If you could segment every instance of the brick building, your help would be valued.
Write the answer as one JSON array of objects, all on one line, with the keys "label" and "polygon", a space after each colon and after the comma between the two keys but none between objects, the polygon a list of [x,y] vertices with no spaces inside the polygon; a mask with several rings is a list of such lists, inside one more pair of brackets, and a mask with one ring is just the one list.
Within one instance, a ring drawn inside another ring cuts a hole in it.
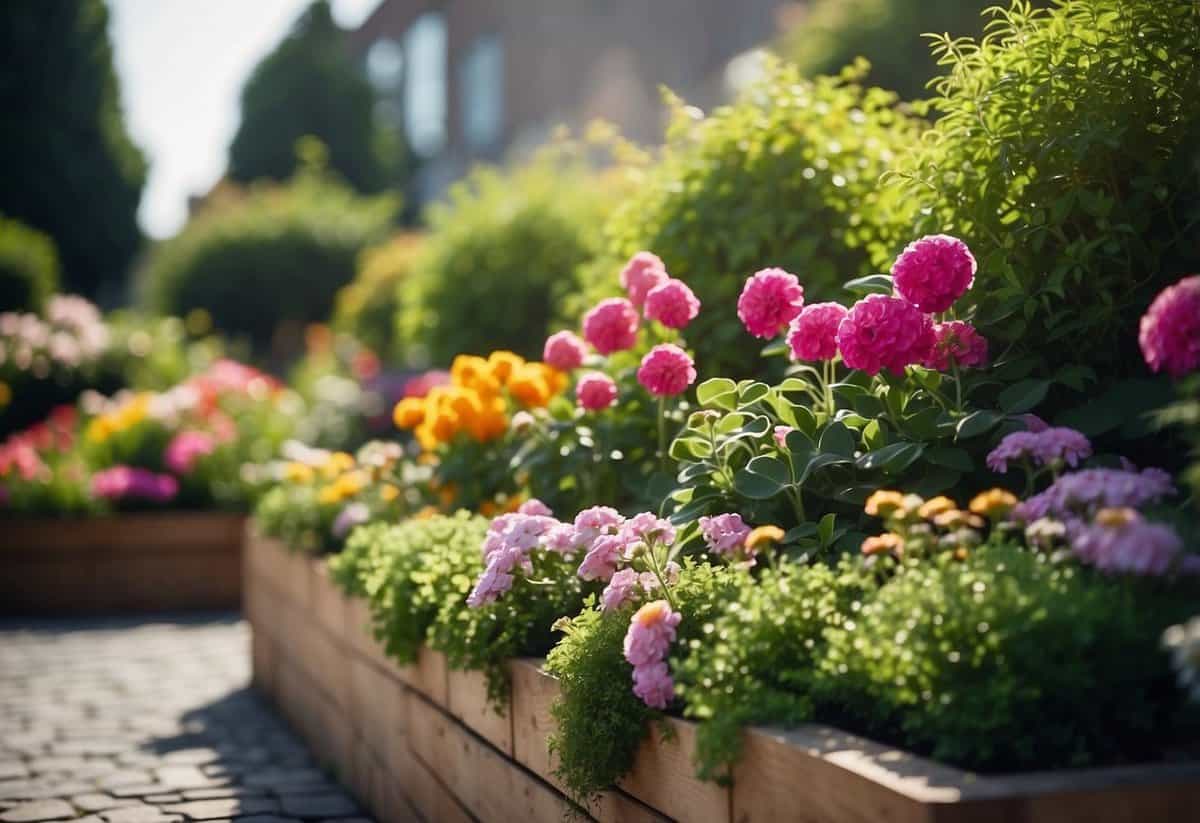
[{"label": "brick building", "polygon": [[476,161],[500,159],[540,144],[560,123],[577,127],[598,116],[617,124],[625,135],[640,142],[657,142],[663,125],[658,86],[666,84],[703,108],[713,105],[725,95],[731,61],[774,36],[799,3],[780,0],[384,0],[350,38],[382,96],[385,116],[402,125],[412,147],[424,162],[415,193],[419,201],[429,200]]}]

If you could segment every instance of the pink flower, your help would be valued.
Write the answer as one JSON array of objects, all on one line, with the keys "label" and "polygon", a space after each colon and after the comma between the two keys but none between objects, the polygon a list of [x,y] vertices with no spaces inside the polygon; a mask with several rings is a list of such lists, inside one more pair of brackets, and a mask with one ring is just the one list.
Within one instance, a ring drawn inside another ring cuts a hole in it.
[{"label": "pink flower", "polygon": [[553,516],[553,512],[547,505],[537,498],[531,498],[520,505],[517,511],[518,514],[551,517]]},{"label": "pink flower", "polygon": [[960,367],[981,367],[986,365],[988,357],[988,342],[971,324],[960,321],[951,321],[934,325],[934,344],[922,365],[928,368],[944,372],[950,370],[952,361]]},{"label": "pink flower", "polygon": [[93,474],[91,487],[93,496],[110,500],[138,499],[159,503],[168,502],[176,496],[179,488],[178,481],[170,474],[159,474],[140,468],[119,465]]},{"label": "pink flower", "polygon": [[610,298],[602,301],[585,315],[583,323],[584,337],[599,353],[605,355],[632,348],[636,343],[639,319],[637,311],[628,300],[621,298]]},{"label": "pink flower", "polygon": [[930,235],[910,243],[894,262],[891,271],[898,294],[926,313],[937,313],[945,311],[972,286],[977,262],[964,242],[948,235]]},{"label": "pink flower", "polygon": [[632,257],[620,274],[620,284],[626,291],[630,301],[640,309],[643,305],[650,290],[667,280],[669,276],[662,260],[649,251],[640,251]]},{"label": "pink flower", "polygon": [[884,366],[897,375],[902,375],[906,366],[924,361],[935,341],[931,318],[906,301],[896,297],[872,294],[855,304],[839,326],[837,336],[838,347],[847,366],[875,376]]},{"label": "pink flower", "polygon": [[834,301],[807,305],[790,323],[787,340],[793,360],[821,361],[833,359],[837,354],[837,329],[849,310]]},{"label": "pink flower", "polygon": [[576,549],[575,541],[576,533],[573,525],[566,523],[560,523],[547,531],[543,538],[542,544],[547,550],[566,555],[573,553]]},{"label": "pink flower", "polygon": [[779,448],[785,450],[787,449],[787,445],[786,438],[795,428],[784,425],[778,425],[774,427],[773,436],[776,443]]},{"label": "pink flower", "polygon": [[741,514],[730,513],[707,517],[701,517],[699,521],[700,531],[711,553],[720,556],[730,556],[741,550],[751,529],[743,520]]},{"label": "pink flower", "polygon": [[1192,275],[1163,290],[1155,299],[1140,322],[1139,341],[1146,364],[1155,372],[1165,370],[1174,377],[1178,378],[1200,367],[1200,275]]},{"label": "pink flower", "polygon": [[216,447],[216,441],[207,433],[196,431],[184,431],[176,435],[169,443],[164,454],[164,461],[169,469],[177,475],[187,475],[192,471],[197,460],[213,452]]},{"label": "pink flower", "polygon": [[370,510],[366,504],[361,502],[349,503],[343,508],[334,521],[331,527],[331,532],[334,537],[339,539],[343,538],[354,528],[370,520]]},{"label": "pink flower", "polygon": [[643,357],[637,376],[639,383],[656,397],[666,397],[678,395],[683,392],[695,381],[697,374],[692,359],[684,350],[673,344],[661,344],[656,346]]},{"label": "pink flower", "polygon": [[675,541],[676,531],[670,521],[657,517],[653,512],[644,512],[636,515],[624,522],[621,527],[621,533],[629,543],[641,542],[648,545],[654,542],[669,545]]},{"label": "pink flower", "polygon": [[632,691],[649,707],[661,710],[665,710],[674,696],[674,685],[666,663],[661,661],[637,667],[633,671],[634,686]]},{"label": "pink flower", "polygon": [[578,381],[576,387],[576,394],[577,404],[582,408],[588,411],[598,411],[608,408],[615,402],[618,392],[615,382],[608,376],[600,372],[593,371],[582,376]]},{"label": "pink flower", "polygon": [[666,600],[656,600],[642,606],[633,616],[624,641],[624,655],[627,661],[636,668],[663,660],[676,636],[676,628],[681,620],[681,615],[673,611]]},{"label": "pink flower", "polygon": [[768,339],[779,333],[780,329],[798,315],[803,307],[804,291],[796,276],[778,268],[768,268],[756,273],[746,281],[737,305],[738,316],[749,333],[759,338]]},{"label": "pink flower", "polygon": [[623,535],[604,534],[595,538],[578,570],[578,576],[584,580],[610,580],[616,572],[618,564],[624,557],[628,542]]},{"label": "pink flower", "polygon": [[625,568],[614,573],[601,595],[601,605],[602,611],[609,612],[616,611],[627,603],[632,601],[641,584],[638,572],[630,568]]},{"label": "pink flower", "polygon": [[467,603],[471,608],[479,608],[485,605],[496,601],[500,595],[510,590],[513,583],[513,576],[508,573],[512,567],[512,563],[506,563],[502,553],[494,556],[468,596]]},{"label": "pink flower", "polygon": [[587,354],[586,344],[580,337],[572,332],[564,330],[551,335],[545,342],[543,353],[543,361],[548,365],[560,371],[568,372],[581,366]]},{"label": "pink flower", "polygon": [[680,280],[670,278],[656,286],[646,295],[644,309],[646,317],[657,321],[670,328],[683,330],[697,315],[701,305],[699,300],[688,286]]}]

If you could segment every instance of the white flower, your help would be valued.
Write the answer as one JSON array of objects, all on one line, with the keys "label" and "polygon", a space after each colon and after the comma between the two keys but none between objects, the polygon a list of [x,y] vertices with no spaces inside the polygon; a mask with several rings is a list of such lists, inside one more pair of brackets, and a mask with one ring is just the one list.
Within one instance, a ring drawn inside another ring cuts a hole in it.
[{"label": "white flower", "polygon": [[1163,633],[1162,644],[1171,654],[1172,665],[1175,670],[1180,687],[1188,691],[1190,698],[1194,701],[1200,702],[1200,616],[1196,616],[1183,624],[1171,626]]}]

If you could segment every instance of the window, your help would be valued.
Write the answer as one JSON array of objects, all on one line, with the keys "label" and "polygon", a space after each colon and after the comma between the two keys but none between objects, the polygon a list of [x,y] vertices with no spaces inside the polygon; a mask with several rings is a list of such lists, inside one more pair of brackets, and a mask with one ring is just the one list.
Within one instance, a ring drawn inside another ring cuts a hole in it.
[{"label": "window", "polygon": [[432,11],[423,14],[416,19],[405,34],[404,53],[408,56],[407,70],[404,74],[404,117],[408,140],[414,152],[423,157],[430,157],[440,152],[446,140],[446,67],[447,34],[444,14]]},{"label": "window", "polygon": [[476,150],[485,150],[494,146],[500,139],[503,126],[504,98],[504,59],[502,43],[498,35],[490,34],[476,38],[462,60],[459,71],[461,118],[465,140],[469,147]]}]

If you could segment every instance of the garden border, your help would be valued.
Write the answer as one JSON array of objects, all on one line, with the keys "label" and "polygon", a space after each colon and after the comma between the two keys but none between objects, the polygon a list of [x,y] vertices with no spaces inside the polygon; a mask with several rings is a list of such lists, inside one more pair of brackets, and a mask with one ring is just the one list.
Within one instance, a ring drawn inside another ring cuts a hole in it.
[{"label": "garden border", "polygon": [[[366,601],[344,596],[330,579],[323,559],[287,550],[281,542],[255,534],[252,523],[247,533],[245,563],[246,613],[251,624],[254,683],[273,698],[317,754],[381,820],[488,820],[560,821],[568,804],[553,774],[545,743],[551,724],[548,710],[559,688],[534,659],[511,661],[512,689],[505,718],[490,710],[481,673],[449,671],[442,655],[423,648],[416,664],[402,667],[389,660],[371,635]],[[979,777],[829,728],[813,724],[789,731],[750,729],[730,788],[698,780],[693,769],[695,724],[670,718],[673,734],[652,733],[641,745],[632,771],[586,811],[599,820],[679,820],[737,823],[791,819],[825,823],[892,821],[903,823],[1083,823],[1182,819],[1200,805],[1200,762]]]},{"label": "garden border", "polygon": [[82,518],[38,518],[0,519],[0,614],[45,615],[217,609],[237,609],[242,597],[242,555],[246,516],[221,512],[144,512]]}]

